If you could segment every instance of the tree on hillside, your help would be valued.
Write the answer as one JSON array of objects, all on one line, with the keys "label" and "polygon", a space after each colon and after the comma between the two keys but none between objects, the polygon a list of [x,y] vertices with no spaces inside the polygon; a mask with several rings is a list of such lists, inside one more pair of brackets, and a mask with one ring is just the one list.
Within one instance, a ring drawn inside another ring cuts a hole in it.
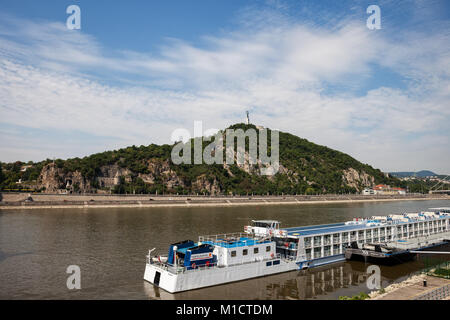
[{"label": "tree on hillside", "polygon": [[125,178],[126,177],[120,176],[118,185],[115,186],[113,190],[113,193],[118,194],[125,194],[126,192],[125,187],[126,183]]},{"label": "tree on hillside", "polygon": [[[73,180],[74,176],[81,175],[85,182],[82,186],[74,184],[74,192],[82,192],[95,190],[110,191],[110,186],[106,187],[99,183],[100,179],[114,179],[116,174],[123,175],[111,192],[120,194],[129,193],[166,193],[176,193],[183,194],[202,193],[213,188],[215,192],[225,194],[259,194],[264,195],[293,194],[354,193],[361,191],[365,185],[360,177],[367,175],[376,184],[387,184],[393,186],[400,186],[400,180],[385,176],[381,171],[359,161],[344,153],[311,142],[288,133],[279,132],[279,143],[280,171],[274,176],[260,175],[261,164],[240,167],[236,163],[225,166],[221,164],[185,164],[175,165],[171,160],[172,145],[163,145],[135,146],[94,154],[81,158],[47,160],[36,163],[28,162],[28,167],[23,170],[24,162],[0,163],[0,189],[15,189],[19,180],[30,185],[34,184],[42,189],[43,185],[39,178],[44,169],[49,173],[49,169],[55,170],[55,174],[63,181]],[[258,129],[253,125],[241,124],[230,125],[229,129],[239,130]],[[271,131],[267,130],[267,156],[271,155]],[[250,137],[245,138],[245,151],[249,150]],[[191,138],[191,161],[194,156],[194,142]],[[424,186],[411,186],[412,190],[425,190]],[[202,141],[203,152],[210,142]],[[352,181],[347,183],[346,176],[355,177]],[[237,143],[234,142],[234,149],[237,153]],[[225,134],[223,146],[227,146]],[[55,167],[49,167],[54,161]]]},{"label": "tree on hillside", "polygon": [[0,163],[0,190],[2,189],[2,185],[4,180],[3,170],[2,167],[2,163]]}]

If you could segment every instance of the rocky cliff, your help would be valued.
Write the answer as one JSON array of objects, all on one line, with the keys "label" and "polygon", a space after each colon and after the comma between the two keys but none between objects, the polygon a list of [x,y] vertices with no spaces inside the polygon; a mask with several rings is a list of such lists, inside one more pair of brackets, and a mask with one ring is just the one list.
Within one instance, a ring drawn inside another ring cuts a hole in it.
[{"label": "rocky cliff", "polygon": [[[358,161],[346,154],[308,141],[287,133],[279,132],[280,165],[278,173],[272,176],[262,175],[260,169],[265,166],[258,160],[256,164],[250,164],[248,151],[245,151],[245,164],[187,164],[175,165],[171,160],[171,151],[173,146],[165,145],[134,146],[123,149],[96,154],[81,159],[77,158],[65,160],[47,161],[27,165],[27,170],[40,169],[39,176],[34,182],[35,188],[51,193],[86,193],[90,192],[107,193],[176,193],[183,194],[194,193],[217,194],[268,194],[302,194],[358,192],[377,183],[395,184],[395,178],[388,178],[380,171]],[[21,173],[20,166],[16,166],[17,174],[15,179],[22,177],[26,180],[26,175]],[[239,124],[229,128],[241,128],[245,130],[255,126]]]}]

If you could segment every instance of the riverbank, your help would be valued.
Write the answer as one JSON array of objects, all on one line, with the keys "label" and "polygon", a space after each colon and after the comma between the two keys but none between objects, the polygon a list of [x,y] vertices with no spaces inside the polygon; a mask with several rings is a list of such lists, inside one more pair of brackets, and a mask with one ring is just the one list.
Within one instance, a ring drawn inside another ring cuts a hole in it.
[{"label": "riverbank", "polygon": [[[411,300],[416,299],[421,296],[443,287],[450,284],[450,280],[442,278],[430,276],[423,274],[413,276],[402,282],[393,284],[385,288],[381,291],[375,291],[369,294],[370,298],[365,300]],[[425,279],[427,283],[427,286],[422,286]],[[448,299],[449,297],[444,298]]]},{"label": "riverbank", "polygon": [[323,204],[369,202],[397,201],[450,200],[450,195],[424,195],[420,194],[406,195],[380,195],[376,196],[354,195],[325,195],[309,196],[305,195],[289,196],[172,196],[136,195],[115,195],[93,194],[73,195],[51,194],[46,194],[38,193],[34,194],[18,193],[1,193],[0,209],[39,209],[74,208],[110,208],[119,207],[130,208],[173,207],[199,207],[262,206],[289,205]]}]

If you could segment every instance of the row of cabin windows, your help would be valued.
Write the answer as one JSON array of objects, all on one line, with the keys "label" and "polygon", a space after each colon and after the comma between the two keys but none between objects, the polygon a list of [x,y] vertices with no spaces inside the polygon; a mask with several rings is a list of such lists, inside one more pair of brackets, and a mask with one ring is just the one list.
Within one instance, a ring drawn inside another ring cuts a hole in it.
[{"label": "row of cabin windows", "polygon": [[271,262],[273,261],[266,262],[266,266],[268,267],[274,265],[278,265],[280,264],[280,260],[274,260],[276,261]]},{"label": "row of cabin windows", "polygon": [[[237,252],[238,251],[234,250],[232,251],[231,252],[231,257],[235,257],[237,256]],[[243,249],[242,254],[244,256],[248,255],[248,249]],[[257,247],[255,247],[253,251],[254,251],[254,254],[258,254],[259,252],[259,248]],[[270,246],[266,246],[266,252],[270,252],[271,251],[271,247]]]},{"label": "row of cabin windows", "polygon": [[[378,236],[378,229],[370,229],[365,232],[367,232],[366,236],[370,237],[371,235]],[[321,236],[314,236],[313,238],[315,246],[320,246],[322,242]],[[330,244],[331,235],[324,235],[324,244]],[[348,237],[349,233],[345,232],[341,235],[344,243]],[[349,232],[352,240],[356,238],[357,231]],[[311,238],[307,237],[305,239],[305,245],[308,246],[311,244]],[[339,234],[334,234],[333,238],[335,244],[339,238]],[[405,226],[398,226],[397,231],[401,233],[402,231],[402,227],[404,227],[406,232],[406,224]],[[380,228],[380,235],[385,235],[385,228]],[[414,224],[414,228],[412,224],[410,226],[411,230],[413,228],[417,230],[418,228],[417,224]],[[358,234],[361,239],[364,235],[363,231],[359,231]],[[391,226],[386,229],[388,235],[391,234]],[[446,230],[445,226],[438,229],[441,230]],[[440,225],[441,221],[434,221]],[[433,222],[429,222],[430,226]]]}]

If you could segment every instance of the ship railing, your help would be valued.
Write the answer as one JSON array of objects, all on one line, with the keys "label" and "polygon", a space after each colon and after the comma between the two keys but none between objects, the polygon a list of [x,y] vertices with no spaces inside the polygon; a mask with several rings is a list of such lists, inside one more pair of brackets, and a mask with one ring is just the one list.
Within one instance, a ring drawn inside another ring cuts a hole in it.
[{"label": "ship railing", "polygon": [[172,266],[166,262],[153,261],[151,257],[147,255],[147,263],[157,267],[164,270],[170,270],[168,269]]},{"label": "ship railing", "polygon": [[175,268],[175,267],[170,271],[173,271],[173,273],[178,273],[176,274],[190,272],[195,272],[209,269],[213,269],[218,267],[217,263],[211,263],[207,264],[195,265],[194,267],[190,267],[182,266]]},{"label": "ship railing", "polygon": [[183,265],[178,265],[178,266],[165,262],[153,261],[152,258],[147,255],[147,262],[163,270],[168,271],[175,274],[179,273],[183,273],[187,271],[203,270],[206,269],[217,267],[217,263],[207,263],[199,265],[195,265],[194,268],[190,267],[187,267]]},{"label": "ship railing", "polygon": [[[265,243],[271,240],[268,237],[253,235],[245,233],[240,232],[236,233],[222,234],[213,235],[199,236],[199,242],[203,242],[210,243],[224,247],[230,247],[243,246],[247,245]],[[242,240],[244,238],[247,240]]]},{"label": "ship railing", "polygon": [[278,260],[285,259],[283,260],[294,261],[296,260],[296,256],[281,255],[279,252],[272,257],[259,260],[253,260],[241,262],[235,264],[224,266],[218,265],[217,263],[213,263],[197,265],[193,268],[184,266],[176,266],[165,263],[154,263],[160,268],[174,274],[178,274],[196,272],[208,270],[218,268],[242,265],[258,262]]},{"label": "ship railing", "polygon": [[277,257],[277,259],[282,259],[290,261],[296,261],[297,259],[297,255],[288,255],[282,256],[278,254]]},{"label": "ship railing", "polygon": [[254,235],[243,232],[236,232],[232,233],[228,233],[211,235],[207,235],[199,236],[199,240],[216,239],[232,238],[236,239],[243,238],[255,239],[259,239],[263,238],[262,236]]},{"label": "ship railing", "polygon": [[[156,255],[152,256],[148,254],[147,256],[146,254],[146,260],[148,264],[157,264],[157,265],[161,264],[165,264],[166,262],[161,261],[157,261],[153,260],[158,258],[158,255]],[[163,256],[159,256],[159,257],[165,259],[163,258],[167,258]]]},{"label": "ship railing", "polygon": [[441,287],[435,289],[429,292],[427,292],[415,298],[414,300],[441,300],[445,299],[450,296],[450,284],[448,284]]},{"label": "ship railing", "polygon": [[449,236],[450,236],[450,232],[443,232],[439,233],[430,235],[414,237],[407,239],[393,239],[394,242],[390,244],[399,249],[407,250],[420,248],[428,245],[441,242]]}]

